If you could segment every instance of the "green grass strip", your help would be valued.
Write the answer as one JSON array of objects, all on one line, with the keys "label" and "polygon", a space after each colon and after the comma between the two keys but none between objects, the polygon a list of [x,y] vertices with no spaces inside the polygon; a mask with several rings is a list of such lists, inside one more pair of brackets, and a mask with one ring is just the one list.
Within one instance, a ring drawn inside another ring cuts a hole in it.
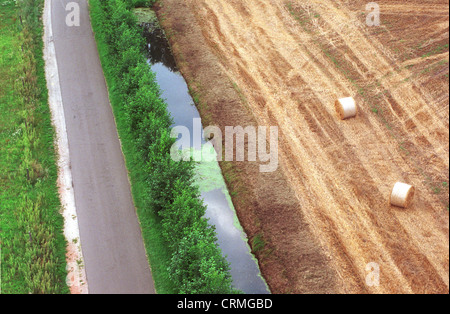
[{"label": "green grass strip", "polygon": [[66,242],[63,233],[63,219],[59,212],[61,208],[57,187],[57,172],[54,142],[54,130],[52,126],[45,79],[42,36],[43,26],[40,19],[44,0],[24,0],[18,1],[0,0],[0,112],[0,202],[1,294],[26,294],[30,293],[55,294],[68,293],[65,253]]}]

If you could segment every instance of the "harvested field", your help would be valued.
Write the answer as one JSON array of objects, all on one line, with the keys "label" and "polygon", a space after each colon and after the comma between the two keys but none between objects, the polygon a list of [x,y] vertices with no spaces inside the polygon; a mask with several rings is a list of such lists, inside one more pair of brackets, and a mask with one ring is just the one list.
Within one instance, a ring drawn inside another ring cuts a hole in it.
[{"label": "harvested field", "polygon": [[[258,239],[258,256],[262,272],[273,293],[448,293],[449,289],[449,77],[449,33],[448,0],[408,1],[379,0],[381,26],[366,26],[366,2],[358,0],[228,0],[162,0],[157,12],[169,37],[180,68],[190,87],[206,125],[258,125],[279,127],[280,169],[272,174],[262,174],[255,163],[221,163],[230,188],[239,218],[250,239]],[[395,208],[388,203],[393,186],[398,180],[416,187],[415,202],[407,209]],[[344,121],[339,118],[334,105],[337,98],[354,97],[358,106],[357,117]],[[366,286],[368,263],[377,263],[380,267],[380,286]]]}]

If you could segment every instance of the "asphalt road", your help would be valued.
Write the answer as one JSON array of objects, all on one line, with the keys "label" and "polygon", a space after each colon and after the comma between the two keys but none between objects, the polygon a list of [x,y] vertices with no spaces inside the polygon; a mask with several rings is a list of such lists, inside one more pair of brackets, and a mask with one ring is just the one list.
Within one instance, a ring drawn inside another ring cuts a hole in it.
[{"label": "asphalt road", "polygon": [[[112,294],[117,293],[126,294],[155,293],[154,286],[143,243],[140,227],[131,195],[129,182],[105,81],[95,41],[90,22],[87,1],[83,0],[51,0],[53,34],[68,136],[75,197],[86,273],[90,294]],[[80,26],[67,27],[66,16],[71,12],[65,10],[68,2],[77,2],[80,7]]]}]

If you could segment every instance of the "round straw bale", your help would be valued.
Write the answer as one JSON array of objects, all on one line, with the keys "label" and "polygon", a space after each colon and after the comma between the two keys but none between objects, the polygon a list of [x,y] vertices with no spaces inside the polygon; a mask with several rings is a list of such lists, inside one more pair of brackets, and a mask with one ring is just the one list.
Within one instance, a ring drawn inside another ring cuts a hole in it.
[{"label": "round straw bale", "polygon": [[355,100],[351,97],[347,97],[349,98],[343,98],[336,101],[335,104],[336,110],[342,120],[344,120],[350,118],[355,117],[357,113],[357,108]]},{"label": "round straw bale", "polygon": [[413,186],[403,183],[400,182],[396,183],[393,189],[390,200],[391,204],[391,205],[403,208],[408,208],[411,204],[413,200],[415,193],[415,189]]}]

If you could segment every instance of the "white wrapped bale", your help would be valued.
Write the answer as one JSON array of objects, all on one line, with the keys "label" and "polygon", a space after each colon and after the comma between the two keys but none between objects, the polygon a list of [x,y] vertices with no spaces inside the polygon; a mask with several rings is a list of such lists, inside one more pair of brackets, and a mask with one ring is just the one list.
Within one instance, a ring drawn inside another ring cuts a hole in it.
[{"label": "white wrapped bale", "polygon": [[411,204],[414,198],[415,192],[415,188],[412,186],[404,183],[398,182],[394,187],[390,199],[391,205],[403,208],[408,208]]},{"label": "white wrapped bale", "polygon": [[346,98],[344,98],[337,100],[335,104],[336,110],[342,120],[343,120],[355,117],[357,113],[357,107],[354,98],[350,97]]}]

